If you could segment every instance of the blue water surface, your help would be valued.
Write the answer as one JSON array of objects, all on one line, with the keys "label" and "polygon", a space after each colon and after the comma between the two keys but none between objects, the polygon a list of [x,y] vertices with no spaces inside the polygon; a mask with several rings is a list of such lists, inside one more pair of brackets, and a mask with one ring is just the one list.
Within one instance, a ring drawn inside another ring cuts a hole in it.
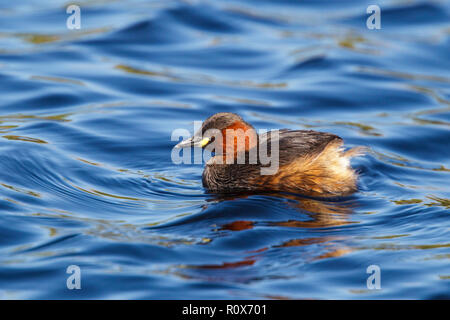
[{"label": "blue water surface", "polygon": [[[450,298],[450,7],[449,1],[376,1],[381,9],[381,30],[369,30],[366,25],[368,1],[235,0],[77,1],[81,9],[81,30],[69,30],[66,25],[68,1],[1,1],[0,12],[0,299],[427,299]],[[221,111],[237,112],[258,129],[312,129],[341,135],[348,147],[362,145],[371,148],[367,155],[351,162],[360,173],[359,192],[343,199],[309,199],[300,195],[266,194],[218,196],[206,193],[201,183],[202,164],[173,164],[171,132],[180,127],[192,131],[194,122]],[[76,265],[81,268],[81,290],[66,288],[67,266]],[[371,264],[381,267],[381,290],[367,288],[367,269]]]}]

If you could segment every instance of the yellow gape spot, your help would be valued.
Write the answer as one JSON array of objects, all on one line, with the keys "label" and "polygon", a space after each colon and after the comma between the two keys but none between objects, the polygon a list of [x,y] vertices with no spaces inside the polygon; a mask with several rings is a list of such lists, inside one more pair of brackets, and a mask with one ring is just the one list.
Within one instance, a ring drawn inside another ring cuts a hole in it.
[{"label": "yellow gape spot", "polygon": [[201,147],[203,147],[207,145],[209,143],[210,139],[208,138],[203,138],[200,143],[201,145]]}]

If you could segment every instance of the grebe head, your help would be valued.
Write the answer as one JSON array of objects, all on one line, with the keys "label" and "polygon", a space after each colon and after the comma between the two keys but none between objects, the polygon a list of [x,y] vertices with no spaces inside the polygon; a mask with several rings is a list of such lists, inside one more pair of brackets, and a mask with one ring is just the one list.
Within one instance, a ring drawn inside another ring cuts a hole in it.
[{"label": "grebe head", "polygon": [[[222,136],[222,141],[215,142],[223,144],[221,149],[226,153],[227,149],[226,150],[227,141],[235,142],[230,147],[230,142],[228,144],[230,148],[234,145],[234,153],[240,150],[247,150],[256,143],[256,133],[253,127],[242,119],[239,115],[233,113],[223,112],[221,113],[217,113],[211,116],[204,121],[201,128],[192,137],[182,141],[175,146],[176,148],[193,147],[199,147],[204,148],[211,143],[215,141],[218,136]],[[244,140],[240,141],[238,138],[239,134],[244,134]],[[230,137],[234,140],[227,140],[227,136]],[[219,149],[218,144],[215,149]]]}]

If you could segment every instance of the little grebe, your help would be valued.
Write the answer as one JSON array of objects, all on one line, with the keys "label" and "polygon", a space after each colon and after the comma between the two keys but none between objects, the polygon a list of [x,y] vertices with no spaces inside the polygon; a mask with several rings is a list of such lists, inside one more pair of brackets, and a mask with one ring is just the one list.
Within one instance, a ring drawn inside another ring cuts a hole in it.
[{"label": "little grebe", "polygon": [[[348,195],[356,191],[357,173],[350,167],[350,157],[362,154],[362,148],[358,147],[346,151],[342,149],[343,139],[333,134],[308,130],[295,130],[281,129],[274,138],[271,132],[258,135],[255,129],[238,115],[233,113],[217,113],[204,121],[200,130],[193,137],[176,144],[177,148],[192,147],[200,147],[205,148],[214,142],[215,155],[207,162],[202,178],[203,184],[210,192],[225,193],[244,191],[281,191],[306,194],[304,195],[328,197]],[[271,156],[276,154],[270,147],[277,146],[277,170],[271,174],[263,174],[261,169],[269,166],[263,161],[259,152],[263,147],[265,143],[264,150],[271,150]],[[229,140],[230,130],[244,132],[246,140],[239,139],[236,135]],[[241,154],[245,155],[244,162],[238,160]],[[256,155],[256,160],[251,161],[253,150]],[[222,139],[215,139],[218,135]],[[229,163],[229,155],[232,155]]]}]

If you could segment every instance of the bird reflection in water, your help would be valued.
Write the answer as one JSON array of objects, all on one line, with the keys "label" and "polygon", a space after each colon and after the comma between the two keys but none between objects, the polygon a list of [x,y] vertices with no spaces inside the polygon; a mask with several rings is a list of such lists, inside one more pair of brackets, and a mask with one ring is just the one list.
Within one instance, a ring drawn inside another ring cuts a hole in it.
[{"label": "bird reflection in water", "polygon": [[[264,195],[289,200],[285,203],[290,207],[298,211],[303,220],[299,220],[293,219],[285,221],[279,221],[267,222],[244,220],[237,220],[221,225],[218,230],[235,232],[249,230],[261,225],[277,228],[277,227],[298,228],[309,229],[332,228],[355,223],[349,220],[349,216],[352,212],[356,204],[352,199],[340,200],[327,200],[308,198],[292,194],[271,193]],[[196,269],[227,269],[251,266],[257,261],[264,258],[264,253],[273,248],[294,247],[307,247],[313,245],[318,245],[324,250],[314,250],[314,253],[306,258],[306,262],[342,256],[351,252],[351,248],[341,243],[346,237],[341,235],[337,236],[330,236],[320,236],[301,238],[297,238],[285,241],[280,244],[276,244],[245,252],[245,258],[238,261],[230,262],[224,262],[220,264],[190,266]],[[231,201],[251,197],[247,194],[234,195],[217,195],[208,201],[218,202],[225,201]],[[308,219],[304,219],[306,214]]]}]

